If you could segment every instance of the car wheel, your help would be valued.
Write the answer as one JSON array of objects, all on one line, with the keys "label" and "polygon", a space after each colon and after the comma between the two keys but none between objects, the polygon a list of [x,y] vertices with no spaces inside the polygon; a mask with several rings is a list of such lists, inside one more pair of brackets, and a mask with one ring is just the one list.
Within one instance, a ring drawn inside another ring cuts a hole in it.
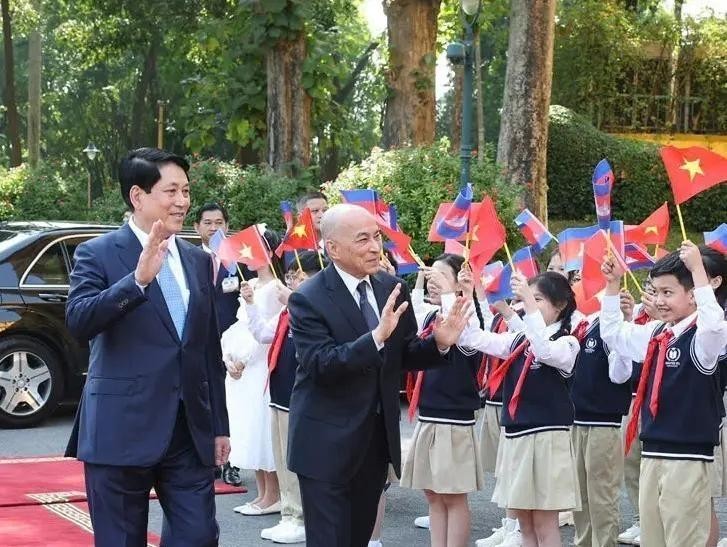
[{"label": "car wheel", "polygon": [[9,428],[19,428],[35,426],[49,416],[55,409],[62,398],[64,389],[63,371],[56,353],[43,343],[28,336],[10,336],[0,340],[0,427]]}]

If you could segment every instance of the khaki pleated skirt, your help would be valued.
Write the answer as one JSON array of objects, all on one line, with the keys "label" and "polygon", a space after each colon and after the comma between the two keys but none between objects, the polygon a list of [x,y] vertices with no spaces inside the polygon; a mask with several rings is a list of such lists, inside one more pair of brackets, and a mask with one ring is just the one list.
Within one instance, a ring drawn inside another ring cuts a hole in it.
[{"label": "khaki pleated skirt", "polygon": [[496,467],[501,428],[500,423],[500,415],[503,407],[496,405],[486,404],[483,410],[479,439],[480,457],[482,462],[483,470],[490,473],[495,473]]},{"label": "khaki pleated skirt", "polygon": [[727,496],[727,479],[725,465],[725,461],[727,458],[727,440],[724,435],[724,425],[720,430],[720,445],[714,447],[714,460],[710,465],[711,497],[715,498]]},{"label": "khaki pleated skirt", "polygon": [[400,486],[413,489],[428,490],[442,494],[460,494],[474,492],[483,488],[484,478],[477,445],[474,425],[459,425],[444,423],[435,423],[418,421],[414,431],[410,447],[403,466]]},{"label": "khaki pleated skirt", "polygon": [[575,464],[570,431],[545,431],[513,438],[502,437],[500,441],[502,448],[501,459],[492,500],[501,507],[509,509],[536,510],[556,510],[561,511],[580,510],[580,501],[576,486]]}]

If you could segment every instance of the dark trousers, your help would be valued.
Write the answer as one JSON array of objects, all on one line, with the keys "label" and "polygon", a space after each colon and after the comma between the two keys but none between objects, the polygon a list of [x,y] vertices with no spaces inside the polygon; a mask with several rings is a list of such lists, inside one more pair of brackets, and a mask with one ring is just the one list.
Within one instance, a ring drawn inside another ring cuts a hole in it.
[{"label": "dark trousers", "polygon": [[215,518],[214,467],[204,467],[197,456],[181,404],[170,444],[162,461],[152,467],[129,467],[91,464],[84,464],[86,488],[96,547],[145,547],[147,543],[149,492],[154,486],[164,513],[161,543],[162,547],[210,547],[218,545],[219,529]]},{"label": "dark trousers", "polygon": [[298,474],[302,501],[306,534],[306,546],[311,547],[366,547],[374,527],[379,500],[382,493],[387,473],[388,453],[383,417],[378,416],[371,441],[368,445],[368,450],[359,469],[348,483],[338,484],[312,479]]}]

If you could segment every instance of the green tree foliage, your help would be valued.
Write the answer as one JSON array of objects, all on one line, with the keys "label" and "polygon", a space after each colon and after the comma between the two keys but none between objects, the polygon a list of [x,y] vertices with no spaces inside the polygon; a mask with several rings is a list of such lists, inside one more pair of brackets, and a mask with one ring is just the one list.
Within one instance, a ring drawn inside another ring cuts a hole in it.
[{"label": "green tree foliage", "polygon": [[[672,203],[672,220],[676,222],[677,217],[673,207],[673,197],[666,173],[658,151],[658,145],[617,137],[601,132],[592,125],[587,118],[561,106],[551,106],[550,118],[547,171],[549,183],[549,213],[556,218],[575,219],[588,224],[595,224],[595,210],[591,180],[594,167],[601,159],[606,158],[614,169],[615,181],[612,197],[613,217],[634,225],[641,222],[665,201]],[[716,205],[727,203],[727,185],[722,184],[695,197],[682,207],[685,223],[695,230],[711,230],[724,221],[724,208]]]}]

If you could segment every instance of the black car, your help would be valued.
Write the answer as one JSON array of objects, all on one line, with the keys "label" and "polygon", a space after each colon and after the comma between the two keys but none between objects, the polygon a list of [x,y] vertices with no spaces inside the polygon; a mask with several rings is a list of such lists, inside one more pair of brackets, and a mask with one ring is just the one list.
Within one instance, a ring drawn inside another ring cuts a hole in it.
[{"label": "black car", "polygon": [[[65,326],[65,306],[69,289],[69,274],[72,268],[75,249],[81,243],[118,227],[66,222],[0,222],[0,427],[29,427],[37,424],[50,415],[61,401],[79,399],[88,365],[88,345],[75,339]],[[201,242],[195,233],[185,232],[179,235],[197,245]]]}]

